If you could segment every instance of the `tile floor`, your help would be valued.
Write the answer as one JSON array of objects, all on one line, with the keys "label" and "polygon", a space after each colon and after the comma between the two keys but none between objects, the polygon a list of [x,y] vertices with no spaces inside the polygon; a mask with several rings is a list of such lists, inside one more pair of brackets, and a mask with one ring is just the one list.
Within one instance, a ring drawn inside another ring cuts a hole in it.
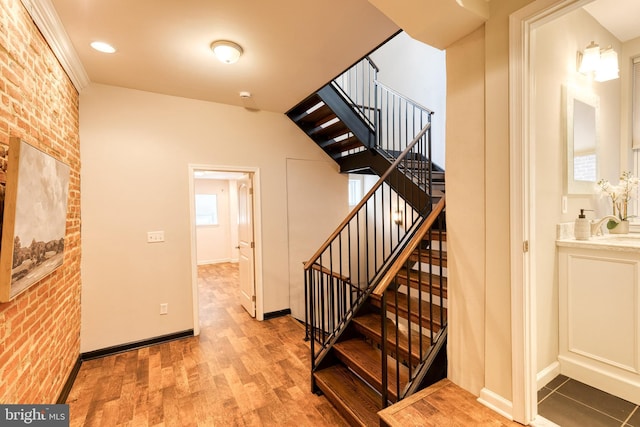
[{"label": "tile floor", "polygon": [[640,408],[636,405],[562,375],[560,375],[538,391],[538,413],[545,418],[563,427],[597,427],[601,426],[630,427],[640,427]]}]

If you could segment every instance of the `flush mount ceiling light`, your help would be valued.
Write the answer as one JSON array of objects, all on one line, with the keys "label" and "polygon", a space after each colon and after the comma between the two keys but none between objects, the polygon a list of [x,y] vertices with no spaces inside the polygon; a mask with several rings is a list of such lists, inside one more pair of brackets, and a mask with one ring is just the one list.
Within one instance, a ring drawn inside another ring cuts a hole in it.
[{"label": "flush mount ceiling light", "polygon": [[92,48],[100,52],[107,53],[115,53],[116,49],[111,45],[105,42],[99,41],[95,41],[90,44]]},{"label": "flush mount ceiling light", "polygon": [[584,52],[578,52],[579,64],[578,71],[585,75],[593,73],[595,81],[602,82],[619,78],[619,73],[618,56],[611,46],[601,50],[598,44],[592,41],[585,49]]},{"label": "flush mount ceiling light", "polygon": [[242,54],[243,50],[241,46],[236,43],[230,41],[224,40],[219,40],[214,42],[210,46],[216,57],[222,62],[227,64],[231,64],[237,62]]}]

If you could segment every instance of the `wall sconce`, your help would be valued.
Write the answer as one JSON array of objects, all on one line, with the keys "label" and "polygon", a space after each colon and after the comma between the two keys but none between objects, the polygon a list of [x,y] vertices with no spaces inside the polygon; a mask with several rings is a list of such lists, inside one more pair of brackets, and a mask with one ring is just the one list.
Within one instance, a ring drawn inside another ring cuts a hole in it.
[{"label": "wall sconce", "polygon": [[404,221],[404,214],[402,210],[396,210],[396,211],[392,213],[392,218],[393,222],[397,225],[402,225]]},{"label": "wall sconce", "polygon": [[617,53],[613,50],[611,46],[605,49],[601,50],[598,44],[592,41],[585,49],[584,52],[578,52],[578,72],[586,75],[594,72],[594,80],[600,82],[611,80],[619,77],[619,69]]},{"label": "wall sconce", "polygon": [[227,64],[231,64],[237,62],[242,54],[243,50],[241,46],[236,43],[230,41],[224,40],[219,40],[212,43],[210,47],[216,57],[222,62]]}]

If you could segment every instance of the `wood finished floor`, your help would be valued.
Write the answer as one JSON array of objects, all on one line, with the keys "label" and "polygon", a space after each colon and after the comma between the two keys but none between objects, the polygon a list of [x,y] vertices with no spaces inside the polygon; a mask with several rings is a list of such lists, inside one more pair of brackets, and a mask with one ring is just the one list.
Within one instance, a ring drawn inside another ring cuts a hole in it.
[{"label": "wood finished floor", "polygon": [[310,392],[308,344],[303,341],[304,329],[289,316],[258,322],[251,318],[240,305],[237,264],[219,264],[198,267],[201,333],[199,337],[192,337],[84,362],[67,400],[70,407],[70,426],[347,426],[346,422],[326,399]]}]

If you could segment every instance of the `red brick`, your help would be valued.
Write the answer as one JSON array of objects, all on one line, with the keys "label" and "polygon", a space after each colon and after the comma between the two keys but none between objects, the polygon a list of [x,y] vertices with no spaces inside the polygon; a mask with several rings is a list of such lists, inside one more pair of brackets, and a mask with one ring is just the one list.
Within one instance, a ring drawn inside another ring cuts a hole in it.
[{"label": "red brick", "polygon": [[0,0],[0,61],[0,142],[6,144],[11,136],[17,136],[36,146],[43,148],[70,165],[75,182],[70,186],[69,201],[69,222],[73,225],[67,228],[66,248],[72,256],[55,272],[9,303],[0,305],[0,402],[15,403],[49,403],[55,401],[79,352],[80,313],[80,251],[79,174],[80,170],[78,94],[21,3],[16,0]]}]

